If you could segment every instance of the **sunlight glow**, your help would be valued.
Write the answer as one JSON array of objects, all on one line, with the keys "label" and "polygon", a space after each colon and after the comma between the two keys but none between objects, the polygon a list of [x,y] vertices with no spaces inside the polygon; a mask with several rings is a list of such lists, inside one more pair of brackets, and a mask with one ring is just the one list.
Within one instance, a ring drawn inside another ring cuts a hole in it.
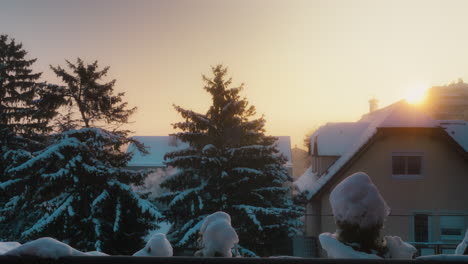
[{"label": "sunlight glow", "polygon": [[406,101],[411,104],[419,104],[423,103],[424,100],[426,95],[427,90],[429,87],[429,85],[421,84],[417,84],[419,85],[415,85],[410,88],[409,89],[405,97]]}]

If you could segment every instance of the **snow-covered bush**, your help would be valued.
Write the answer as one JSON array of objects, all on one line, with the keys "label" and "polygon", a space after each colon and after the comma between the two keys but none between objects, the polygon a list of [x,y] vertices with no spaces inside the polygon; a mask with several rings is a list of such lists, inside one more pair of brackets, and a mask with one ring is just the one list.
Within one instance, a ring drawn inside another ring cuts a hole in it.
[{"label": "snow-covered bush", "polygon": [[173,256],[173,249],[170,243],[166,238],[165,234],[159,233],[157,233],[152,236],[143,249],[140,250],[133,254],[133,256],[146,256],[165,257],[169,257]]},{"label": "snow-covered bush", "polygon": [[0,242],[0,255],[1,255],[11,250],[20,246],[21,246],[21,244],[17,242]]},{"label": "snow-covered bush", "polygon": [[235,230],[231,225],[231,219],[228,213],[222,212],[216,212],[206,217],[204,221],[200,230],[200,234],[202,237],[202,243],[203,249],[197,254],[207,257],[232,257],[232,250],[235,245],[240,241]]},{"label": "snow-covered bush", "polygon": [[381,238],[380,234],[386,217],[390,214],[390,209],[376,187],[372,182],[368,175],[362,172],[358,172],[346,178],[334,188],[330,195],[330,201],[336,224],[338,228],[335,234],[325,233],[320,235],[319,239],[323,248],[327,253],[330,258],[380,258],[380,257],[397,259],[404,258],[411,258],[417,250],[412,246],[402,241],[400,237],[388,236]]},{"label": "snow-covered bush", "polygon": [[458,245],[456,249],[455,254],[462,255],[468,255],[468,228],[465,232],[465,236],[462,242]]},{"label": "snow-covered bush", "polygon": [[28,242],[5,253],[5,255],[18,256],[36,256],[42,258],[52,258],[56,259],[60,257],[69,256],[86,256],[86,254],[73,248],[66,244],[52,238],[48,237],[44,237],[33,241]]}]

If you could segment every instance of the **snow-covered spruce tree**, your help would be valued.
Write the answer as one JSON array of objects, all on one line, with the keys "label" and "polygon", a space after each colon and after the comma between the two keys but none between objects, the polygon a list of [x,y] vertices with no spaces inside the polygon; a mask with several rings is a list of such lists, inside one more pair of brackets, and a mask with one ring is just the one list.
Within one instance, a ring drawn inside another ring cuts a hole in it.
[{"label": "snow-covered spruce tree", "polygon": [[174,226],[168,237],[176,247],[194,246],[197,234],[206,216],[218,211],[224,211],[232,216],[232,224],[239,235],[241,250],[245,253],[252,251],[262,255],[269,254],[264,245],[269,241],[294,235],[301,224],[297,219],[302,214],[302,208],[294,205],[288,193],[290,188],[283,186],[290,179],[284,167],[286,160],[279,152],[275,144],[276,138],[264,134],[264,117],[255,119],[255,107],[249,105],[246,99],[240,96],[243,85],[230,89],[231,79],[224,79],[228,70],[221,65],[212,68],[214,76],[213,80],[203,76],[206,85],[204,89],[212,96],[212,104],[205,115],[174,106],[186,121],[173,124],[174,128],[182,130],[174,135],[184,142],[189,143],[190,148],[166,154],[167,165],[178,168],[178,172],[164,181],[161,186],[170,190],[167,194],[160,196],[158,200],[167,204],[165,216]]},{"label": "snow-covered spruce tree", "polygon": [[[20,164],[30,157],[30,151],[36,151],[44,147],[48,132],[52,129],[48,123],[58,114],[57,109],[64,101],[61,95],[61,88],[56,85],[47,84],[39,81],[41,73],[33,73],[32,66],[37,59],[26,59],[27,52],[22,48],[22,44],[17,42],[6,35],[0,35],[0,239],[4,239],[12,233],[12,222],[8,222],[8,215],[19,213],[9,211],[8,201],[15,195],[5,186],[12,183],[5,173],[6,167]],[[29,221],[30,217],[22,220]]]},{"label": "snow-covered spruce tree", "polygon": [[77,127],[51,136],[51,143],[47,148],[30,154],[30,157],[24,157],[24,162],[18,166],[10,166],[7,170],[10,183],[8,189],[18,190],[17,195],[8,200],[9,211],[21,211],[23,216],[27,215],[38,221],[20,226],[20,236],[23,241],[43,236],[51,236],[63,241],[80,250],[97,250],[112,254],[132,254],[144,245],[142,238],[151,229],[157,228],[156,221],[160,214],[153,204],[136,194],[130,186],[142,184],[146,173],[124,169],[131,156],[121,151],[122,147],[133,142],[144,152],[143,146],[128,136],[128,131],[115,129],[112,131],[92,126],[98,124],[103,126],[112,125],[122,125],[136,109],[126,109],[126,103],[122,102],[123,94],[113,95],[113,88],[115,81],[101,84],[101,78],[107,73],[108,67],[99,72],[97,62],[86,66],[79,58],[76,65],[68,63],[73,72],[69,73],[59,67],[51,67],[57,75],[62,78],[66,85],[63,89],[63,94],[70,109],[73,113],[67,116],[67,125],[61,128]]},{"label": "snow-covered spruce tree", "polygon": [[[145,174],[141,172],[123,169],[129,158],[128,154],[121,152],[119,148],[132,141],[123,133],[111,132],[98,128],[84,128],[55,135],[54,144],[36,153],[19,166],[7,169],[8,174],[13,181],[26,182],[26,189],[11,199],[8,205],[11,211],[24,212],[21,216],[29,215],[37,221],[31,225],[24,226],[21,230],[21,240],[26,241],[45,236],[50,236],[65,242],[80,250],[97,250],[112,254],[132,254],[143,245],[142,238],[149,229],[155,228],[155,220],[161,216],[151,203],[135,194],[129,184],[142,184]],[[12,188],[16,184],[10,184]]]}]

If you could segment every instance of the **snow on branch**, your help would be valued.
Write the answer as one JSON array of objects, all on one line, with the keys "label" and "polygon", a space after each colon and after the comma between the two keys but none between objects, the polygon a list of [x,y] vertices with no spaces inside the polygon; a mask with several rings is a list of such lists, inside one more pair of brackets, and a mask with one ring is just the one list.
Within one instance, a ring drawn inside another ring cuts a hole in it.
[{"label": "snow on branch", "polygon": [[60,159],[64,159],[63,155],[60,154],[64,148],[71,147],[75,148],[79,147],[81,143],[78,139],[74,138],[69,138],[68,140],[64,140],[57,144],[51,146],[44,151],[38,155],[17,167],[11,169],[6,172],[11,173],[16,172],[31,168],[37,162],[42,160],[46,160],[50,159],[51,156],[54,155]]},{"label": "snow on branch", "polygon": [[91,207],[95,207],[95,206],[108,198],[109,198],[109,192],[108,194],[107,190],[104,190],[99,196],[94,199],[91,205],[93,206]]},{"label": "snow on branch", "polygon": [[262,225],[258,219],[257,218],[255,214],[256,213],[252,207],[254,206],[241,205],[237,205],[239,206],[234,206],[235,208],[242,209],[246,213],[249,218],[257,227],[260,231],[263,231],[263,229]]},{"label": "snow on branch", "polygon": [[148,213],[157,219],[162,217],[161,213],[160,213],[152,203],[146,200],[140,198],[133,190],[129,185],[121,183],[121,182],[114,180],[109,181],[109,185],[114,185],[125,191],[136,201],[138,206],[142,211],[142,212],[146,212]]},{"label": "snow on branch", "polygon": [[171,207],[178,203],[178,202],[182,200],[187,196],[193,193],[197,193],[202,190],[206,187],[206,183],[203,184],[197,187],[188,189],[181,192],[176,195],[173,199],[168,206],[169,207]]},{"label": "snow on branch", "polygon": [[47,215],[43,217],[38,221],[34,225],[34,226],[29,229],[25,231],[21,234],[21,237],[27,237],[32,234],[36,232],[41,232],[46,226],[50,224],[60,216],[62,215],[69,205],[73,202],[74,198],[74,196],[70,195],[65,202],[50,215]]},{"label": "snow on branch", "polygon": [[24,180],[25,179],[11,179],[13,180],[9,180],[5,182],[0,183],[0,189],[5,189],[9,186],[13,184],[17,183]]},{"label": "snow on branch", "polygon": [[254,174],[258,175],[262,175],[263,173],[262,171],[250,168],[240,167],[236,167],[238,168],[234,168],[231,170],[241,173]]},{"label": "snow on branch", "polygon": [[186,232],[182,238],[176,245],[177,246],[181,246],[189,242],[190,237],[197,234],[199,231],[204,221],[204,218],[202,218],[199,222]]}]

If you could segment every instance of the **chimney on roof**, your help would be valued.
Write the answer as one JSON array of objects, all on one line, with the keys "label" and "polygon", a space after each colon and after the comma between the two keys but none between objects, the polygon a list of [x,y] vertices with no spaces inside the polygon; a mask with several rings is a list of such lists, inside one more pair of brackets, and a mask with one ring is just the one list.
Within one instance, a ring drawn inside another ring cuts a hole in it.
[{"label": "chimney on roof", "polygon": [[371,113],[377,110],[378,108],[378,103],[379,101],[377,99],[373,98],[369,100],[369,113]]}]

